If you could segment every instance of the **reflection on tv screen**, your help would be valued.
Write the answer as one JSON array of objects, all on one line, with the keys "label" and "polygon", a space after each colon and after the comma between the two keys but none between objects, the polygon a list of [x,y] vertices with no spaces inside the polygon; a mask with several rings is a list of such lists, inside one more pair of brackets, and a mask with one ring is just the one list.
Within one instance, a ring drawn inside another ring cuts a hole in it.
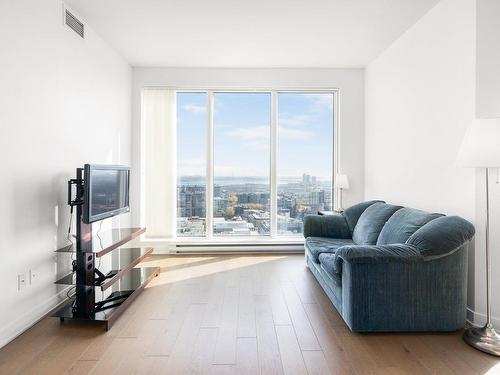
[{"label": "reflection on tv screen", "polygon": [[125,170],[105,170],[93,169],[91,172],[90,208],[90,215],[94,216],[126,207],[128,206],[128,198],[127,194],[128,180],[127,182],[128,172]]}]

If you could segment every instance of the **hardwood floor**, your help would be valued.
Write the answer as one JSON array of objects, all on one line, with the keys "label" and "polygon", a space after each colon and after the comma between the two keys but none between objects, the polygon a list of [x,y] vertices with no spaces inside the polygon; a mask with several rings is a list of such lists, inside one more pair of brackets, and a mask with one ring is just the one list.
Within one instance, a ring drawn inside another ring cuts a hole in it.
[{"label": "hardwood floor", "polygon": [[18,338],[0,350],[0,374],[271,374],[500,374],[500,360],[469,348],[461,339],[461,332],[446,334],[355,334],[350,332],[306,267],[302,255],[250,255],[232,256],[206,255],[202,256],[150,256],[142,264],[161,266],[161,273],[119,319],[110,331],[105,332],[102,327],[66,322],[62,324],[56,318],[45,318]]}]

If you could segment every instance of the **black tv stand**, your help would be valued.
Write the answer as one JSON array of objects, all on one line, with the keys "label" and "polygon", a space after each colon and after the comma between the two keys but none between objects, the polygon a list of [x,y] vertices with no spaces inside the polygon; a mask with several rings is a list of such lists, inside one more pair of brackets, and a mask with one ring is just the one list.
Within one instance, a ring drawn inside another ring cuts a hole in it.
[{"label": "black tv stand", "polygon": [[[69,181],[68,185],[77,184],[77,197],[73,202],[68,197],[68,204],[76,206],[76,235],[75,244],[57,250],[58,253],[75,253],[76,259],[72,272],[56,281],[56,284],[74,285],[74,295],[64,305],[54,312],[52,316],[59,317],[61,321],[68,320],[90,321],[104,323],[106,330],[110,329],[117,318],[155,276],[159,275],[160,271],[159,267],[134,268],[146,257],[153,252],[153,248],[127,248],[121,247],[145,232],[145,228],[122,228],[109,230],[97,235],[93,234],[92,225],[83,222],[82,207],[83,191],[81,187],[83,169],[77,168],[77,178]],[[111,270],[105,274],[96,268],[96,259],[109,255],[119,260],[119,268]]]}]

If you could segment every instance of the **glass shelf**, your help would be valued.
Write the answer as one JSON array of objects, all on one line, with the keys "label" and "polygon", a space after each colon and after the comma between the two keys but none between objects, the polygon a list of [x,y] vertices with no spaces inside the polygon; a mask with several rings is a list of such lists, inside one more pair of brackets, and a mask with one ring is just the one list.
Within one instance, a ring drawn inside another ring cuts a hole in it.
[{"label": "glass shelf", "polygon": [[[117,229],[111,229],[98,234],[94,233],[92,237],[92,246],[91,251],[85,251],[95,253],[98,258],[110,252],[141,235],[145,232],[145,228],[119,228]],[[67,253],[76,252],[76,246],[74,245],[68,245],[57,250],[58,253]]]},{"label": "glass shelf", "polygon": [[[150,247],[146,248],[119,248],[112,254],[108,254],[111,261],[108,267],[102,267],[107,269],[100,271],[107,275],[106,271],[116,273],[111,277],[106,279],[102,282],[95,286],[100,287],[102,291],[107,289],[124,275],[128,272],[135,272],[134,267],[153,252],[153,248]],[[55,284],[76,285],[76,272],[72,272],[55,281]]]},{"label": "glass shelf", "polygon": [[151,280],[160,273],[160,267],[146,267],[144,268],[136,268],[122,277],[117,283],[113,284],[109,290],[102,292],[99,287],[85,286],[75,286],[75,293],[81,292],[83,293],[90,288],[94,288],[96,305],[101,305],[102,310],[94,312],[93,314],[82,316],[74,309],[75,299],[72,299],[51,315],[54,317],[58,317],[62,320],[66,319],[87,321],[102,322],[106,322],[106,328],[109,329],[123,309],[125,309]]}]

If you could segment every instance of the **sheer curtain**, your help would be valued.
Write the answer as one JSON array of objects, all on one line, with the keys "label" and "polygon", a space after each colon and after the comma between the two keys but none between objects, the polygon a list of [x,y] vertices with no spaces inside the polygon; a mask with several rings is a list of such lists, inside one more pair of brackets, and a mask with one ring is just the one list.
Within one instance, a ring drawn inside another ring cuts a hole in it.
[{"label": "sheer curtain", "polygon": [[175,90],[163,88],[143,88],[142,93],[141,118],[141,131],[142,135],[141,150],[142,191],[141,202],[142,217],[147,229],[146,238],[170,238],[175,236],[176,226],[176,97]]}]

